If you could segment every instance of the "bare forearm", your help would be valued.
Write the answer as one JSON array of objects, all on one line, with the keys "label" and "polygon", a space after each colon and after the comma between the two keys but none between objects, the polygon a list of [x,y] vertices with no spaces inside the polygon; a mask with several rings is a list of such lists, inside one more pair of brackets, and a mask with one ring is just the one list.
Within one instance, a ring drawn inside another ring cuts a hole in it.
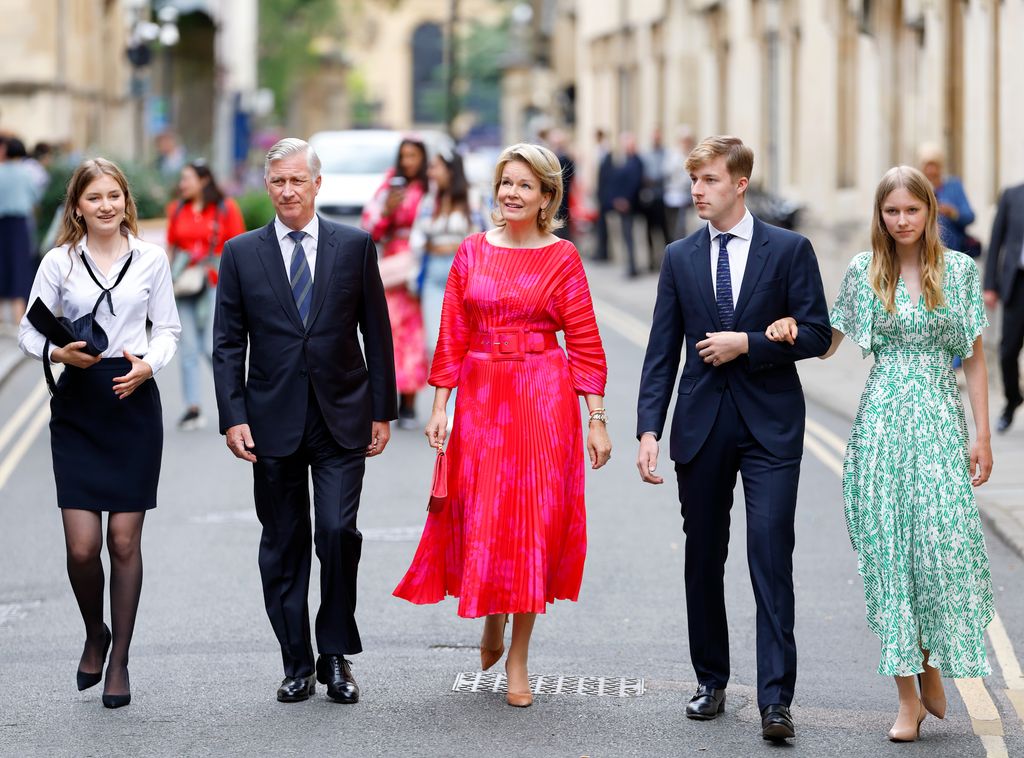
[{"label": "bare forearm", "polygon": [[976,439],[986,441],[990,439],[987,368],[985,362],[981,336],[975,340],[973,353],[971,357],[963,359],[964,374],[967,381],[968,395],[975,423]]},{"label": "bare forearm", "polygon": [[432,410],[437,411],[446,411],[447,403],[452,391],[451,388],[441,387],[435,388],[435,393]]}]

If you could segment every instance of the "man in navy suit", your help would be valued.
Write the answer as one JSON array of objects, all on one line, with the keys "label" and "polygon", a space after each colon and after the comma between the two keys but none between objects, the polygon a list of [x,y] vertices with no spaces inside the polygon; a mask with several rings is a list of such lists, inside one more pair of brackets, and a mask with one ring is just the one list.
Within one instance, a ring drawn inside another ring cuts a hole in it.
[{"label": "man in navy suit", "polygon": [[1006,404],[996,424],[998,433],[1004,433],[1011,427],[1016,410],[1024,401],[1020,385],[1019,357],[1024,343],[1024,184],[1005,189],[1000,196],[990,238],[988,257],[985,266],[984,295],[987,308],[994,309],[1001,300],[1003,307],[1002,330],[999,358]]},{"label": "man in navy suit", "polygon": [[[215,314],[213,363],[221,430],[233,455],[253,464],[256,513],[262,525],[259,562],[267,612],[281,647],[285,677],[276,694],[280,702],[306,701],[314,692],[316,679],[327,685],[328,698],[341,703],[356,703],[360,693],[345,655],[362,651],[354,615],[361,537],[356,522],[366,458],[381,454],[390,437],[389,421],[397,418],[397,394],[390,323],[374,245],[367,232],[321,219],[314,211],[314,200],[321,183],[319,158],[306,142],[289,138],[278,142],[266,155],[265,180],[277,217],[265,227],[229,240],[223,248]],[[315,526],[311,535],[321,567],[321,605],[314,624],[319,655],[314,664],[307,604],[311,559],[308,478],[312,470]]]},{"label": "man in navy suit", "polygon": [[[737,473],[742,474],[746,509],[748,561],[757,608],[757,683],[763,738],[777,740],[795,736],[790,709],[796,678],[792,565],[795,511],[806,407],[794,361],[824,354],[831,343],[830,322],[815,254],[806,237],[761,223],[746,210],[744,197],[753,165],[753,152],[737,138],[724,136],[705,139],[687,158],[694,207],[706,226],[667,247],[661,270],[651,333],[643,367],[638,404],[639,473],[644,482],[662,484],[657,469],[660,438],[676,382],[681,350],[685,344],[685,363],[678,385],[669,452],[675,464],[685,536],[685,580],[690,652],[699,687],[685,710],[690,719],[713,719],[723,711],[730,668],[723,578],[728,549],[730,514]],[[786,314],[797,319],[799,335],[794,344],[768,341],[764,330]]]}]

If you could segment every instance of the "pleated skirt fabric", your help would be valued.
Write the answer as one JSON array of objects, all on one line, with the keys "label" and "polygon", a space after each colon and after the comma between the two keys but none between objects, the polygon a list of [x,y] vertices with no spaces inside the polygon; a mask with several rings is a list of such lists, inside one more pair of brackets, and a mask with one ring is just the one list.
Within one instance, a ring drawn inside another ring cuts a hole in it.
[{"label": "pleated skirt fabric", "polygon": [[58,381],[56,393],[51,399],[51,446],[58,507],[111,512],[136,512],[155,508],[162,455],[163,435],[161,399],[155,381],[151,379],[139,386],[130,396],[122,400],[113,393],[113,378],[129,373],[131,366],[125,358],[105,358],[87,370],[67,366]]}]

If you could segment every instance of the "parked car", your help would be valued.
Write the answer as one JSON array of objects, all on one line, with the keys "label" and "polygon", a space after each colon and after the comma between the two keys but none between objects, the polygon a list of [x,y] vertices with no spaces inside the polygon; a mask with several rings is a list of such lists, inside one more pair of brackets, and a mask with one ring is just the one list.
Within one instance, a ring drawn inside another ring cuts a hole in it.
[{"label": "parked car", "polygon": [[453,142],[447,134],[437,131],[424,131],[412,133],[392,130],[343,130],[319,132],[311,136],[309,141],[321,159],[322,184],[316,202],[318,211],[326,217],[339,222],[359,226],[363,208],[380,185],[387,170],[395,164],[399,145],[404,137],[412,134],[422,139],[427,146],[428,159],[440,148],[453,149]]}]

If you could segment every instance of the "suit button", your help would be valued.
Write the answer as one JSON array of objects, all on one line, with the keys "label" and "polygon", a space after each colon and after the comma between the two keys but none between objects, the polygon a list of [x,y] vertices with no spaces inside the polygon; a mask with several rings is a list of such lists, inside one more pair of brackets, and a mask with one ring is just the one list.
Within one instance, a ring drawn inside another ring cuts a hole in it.
[{"label": "suit button", "polygon": [[309,335],[305,335],[304,338],[304,342],[308,343],[310,341],[310,337]]},{"label": "suit button", "polygon": [[300,378],[304,378],[308,376],[308,372],[305,370],[300,370],[299,373]]}]

